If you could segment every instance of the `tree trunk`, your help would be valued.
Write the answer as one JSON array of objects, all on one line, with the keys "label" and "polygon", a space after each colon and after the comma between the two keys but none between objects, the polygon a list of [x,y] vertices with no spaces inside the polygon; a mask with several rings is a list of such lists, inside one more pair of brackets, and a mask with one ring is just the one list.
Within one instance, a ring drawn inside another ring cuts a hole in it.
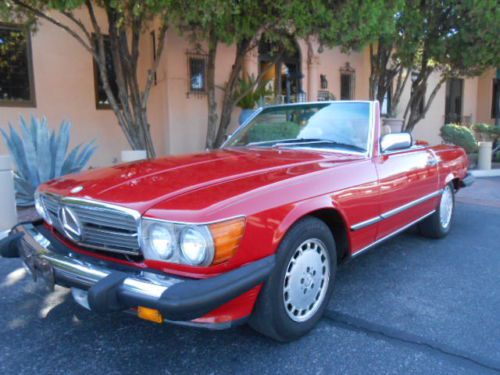
[{"label": "tree trunk", "polygon": [[242,71],[246,54],[251,43],[251,40],[246,39],[237,43],[235,58],[228,80],[225,86],[221,109],[221,116],[211,148],[219,147],[225,140],[226,133],[231,121],[232,113],[236,104],[236,100],[234,94],[238,80]]},{"label": "tree trunk", "polygon": [[407,108],[405,111],[404,119],[405,121],[404,126],[404,130],[408,132],[412,132],[418,122],[424,118],[439,91],[447,78],[444,74],[426,99],[428,80],[433,70],[429,70],[423,73],[421,72],[417,78],[412,84],[412,91]]},{"label": "tree trunk", "polygon": [[379,38],[375,47],[373,43],[369,46],[370,54],[370,75],[369,82],[370,100],[377,100],[382,104],[388,91],[389,91],[396,73],[396,69],[391,65],[391,60],[393,48],[393,44],[381,38]]},{"label": "tree trunk", "polygon": [[207,94],[208,116],[206,143],[206,148],[213,149],[216,144],[218,121],[217,105],[215,88],[215,66],[216,54],[218,42],[216,36],[212,33],[208,39],[208,48],[207,71]]}]

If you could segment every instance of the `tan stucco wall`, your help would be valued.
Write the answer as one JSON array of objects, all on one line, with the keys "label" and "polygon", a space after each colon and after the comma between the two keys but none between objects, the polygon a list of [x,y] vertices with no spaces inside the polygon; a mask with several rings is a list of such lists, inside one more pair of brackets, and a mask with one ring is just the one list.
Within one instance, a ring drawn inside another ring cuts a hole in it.
[{"label": "tan stucco wall", "polygon": [[[36,108],[10,107],[0,107],[0,127],[7,128],[9,122],[19,128],[19,116],[23,115],[28,119],[31,115],[39,117],[46,116],[51,128],[58,128],[62,120],[69,120],[73,123],[71,146],[96,139],[99,147],[90,163],[91,166],[98,166],[109,165],[119,159],[121,150],[130,148],[117,122],[112,110],[97,110],[95,106],[94,75],[92,57],[75,39],[51,24],[44,22],[40,22],[38,31],[32,35],[32,44],[33,64],[36,104]],[[164,152],[161,104],[161,85],[153,87],[149,112],[152,130],[157,149],[160,154]],[[4,144],[0,140],[0,155],[7,152]],[[152,52],[141,57],[143,61],[152,56]],[[151,40],[144,38],[144,44]]]},{"label": "tan stucco wall", "polygon": [[490,69],[478,78],[477,93],[477,121],[483,123],[495,124],[495,119],[491,117],[491,112],[493,88],[493,81],[496,76],[496,69]]}]

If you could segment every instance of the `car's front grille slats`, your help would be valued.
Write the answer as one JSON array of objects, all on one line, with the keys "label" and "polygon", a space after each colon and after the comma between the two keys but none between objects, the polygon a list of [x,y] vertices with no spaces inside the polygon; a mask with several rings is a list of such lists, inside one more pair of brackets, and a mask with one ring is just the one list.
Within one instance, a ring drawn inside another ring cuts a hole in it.
[{"label": "car's front grille slats", "polygon": [[57,196],[45,194],[42,197],[43,203],[52,221],[53,225],[63,236],[67,237],[64,232],[59,213],[62,206],[68,206],[77,217],[82,227],[82,234],[81,238],[77,243],[82,246],[105,251],[136,255],[140,255],[140,249],[138,237],[138,228],[137,217],[133,215],[126,210],[119,207],[113,207],[95,202],[79,201],[72,198],[67,200]]}]

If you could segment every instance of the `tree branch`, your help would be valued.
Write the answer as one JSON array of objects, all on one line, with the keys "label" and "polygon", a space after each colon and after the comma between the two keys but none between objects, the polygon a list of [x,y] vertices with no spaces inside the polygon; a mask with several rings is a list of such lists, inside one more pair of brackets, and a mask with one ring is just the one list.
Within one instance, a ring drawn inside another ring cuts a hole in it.
[{"label": "tree branch", "polygon": [[84,39],[68,26],[58,21],[54,18],[22,1],[16,0],[12,0],[14,4],[15,4],[25,9],[39,17],[48,21],[58,27],[64,30],[72,36],[89,52],[94,56],[94,52],[90,45],[86,43]]},{"label": "tree branch", "polygon": [[91,34],[87,29],[80,19],[77,19],[72,12],[68,11],[60,11],[60,13],[73,22],[82,31],[89,41],[92,39]]},{"label": "tree branch", "polygon": [[156,60],[154,61],[152,66],[148,73],[147,81],[143,92],[142,97],[143,107],[147,103],[150,93],[154,80],[155,73],[156,73],[163,53],[165,42],[165,36],[168,29],[168,25],[166,20],[164,20],[160,30],[157,49],[156,48],[155,54]]}]

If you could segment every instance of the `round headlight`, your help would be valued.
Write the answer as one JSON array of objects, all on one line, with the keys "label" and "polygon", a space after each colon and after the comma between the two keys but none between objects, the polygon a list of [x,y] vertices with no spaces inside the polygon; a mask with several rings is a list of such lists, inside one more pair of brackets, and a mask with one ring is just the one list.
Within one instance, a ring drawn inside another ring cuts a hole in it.
[{"label": "round headlight", "polygon": [[171,257],[173,252],[174,237],[170,230],[164,226],[160,224],[152,224],[148,229],[148,236],[147,240],[148,244],[148,248],[154,252],[155,258],[157,257],[161,259],[167,259]]},{"label": "round headlight", "polygon": [[181,232],[180,243],[180,249],[185,260],[192,265],[202,265],[210,262],[213,255],[213,242],[207,230],[202,230],[207,228],[200,229],[193,227],[187,227]]},{"label": "round headlight", "polygon": [[47,223],[52,224],[50,217],[48,214],[46,209],[41,198],[41,196],[38,190],[36,190],[34,196],[35,204],[35,208],[37,212]]}]

